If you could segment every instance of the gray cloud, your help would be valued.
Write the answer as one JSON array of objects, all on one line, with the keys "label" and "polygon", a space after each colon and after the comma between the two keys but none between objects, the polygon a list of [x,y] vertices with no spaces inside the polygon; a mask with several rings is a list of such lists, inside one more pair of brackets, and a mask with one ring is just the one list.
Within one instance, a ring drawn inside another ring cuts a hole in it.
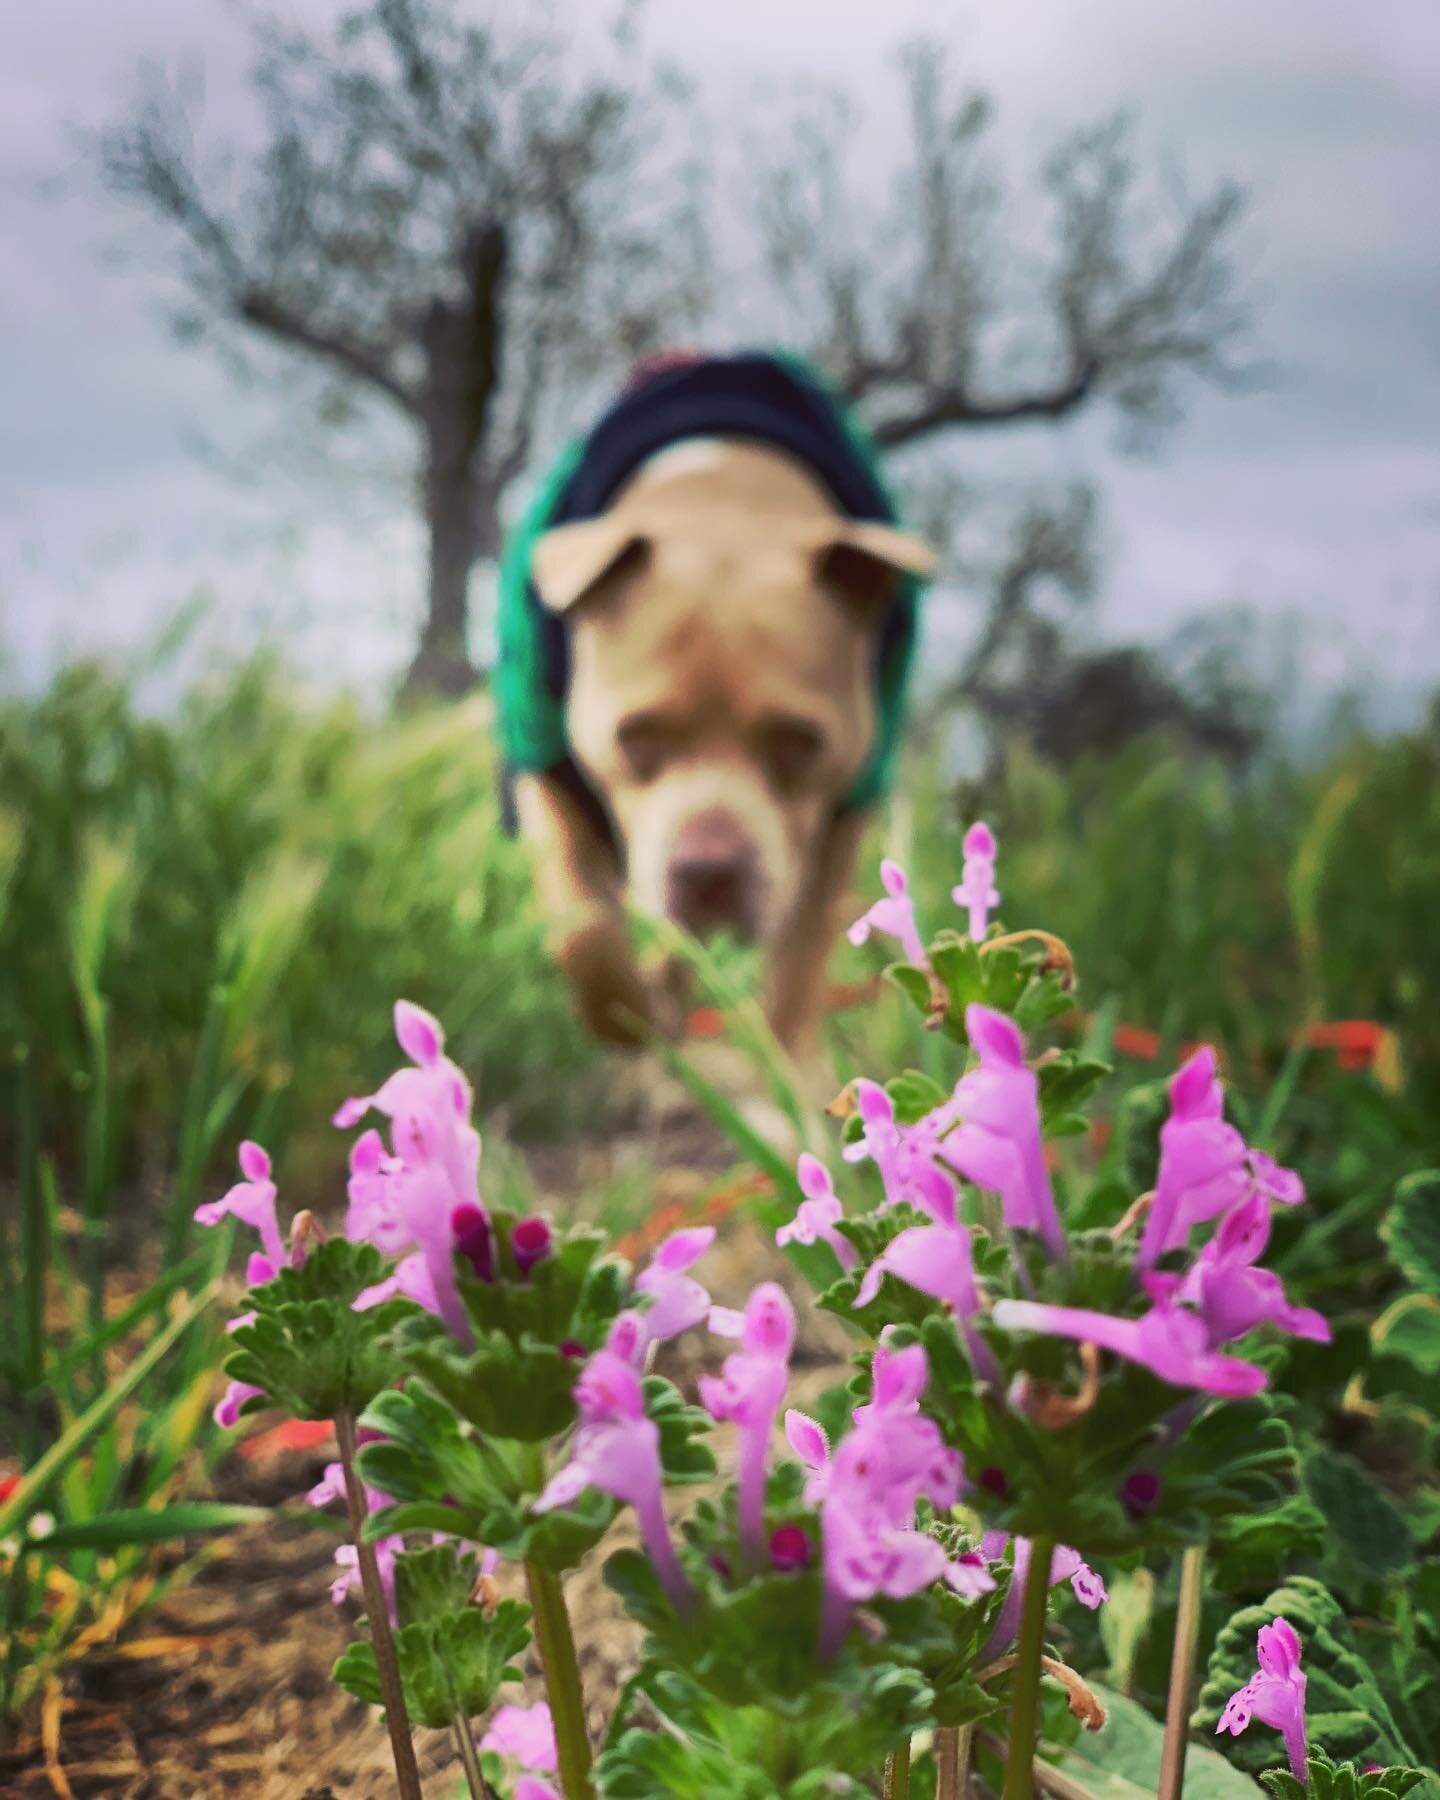
[{"label": "gray cloud", "polygon": [[[1212,0],[1204,7],[1155,6],[1154,0],[1026,0],[1025,5],[960,8],[943,0],[732,0],[724,8],[654,0],[651,39],[697,70],[719,134],[752,103],[758,75],[844,82],[874,103],[873,143],[896,126],[877,71],[892,44],[914,30],[937,34],[1001,104],[996,142],[1013,174],[1026,178],[1065,129],[1123,104],[1138,107],[1146,149],[1183,167],[1198,185],[1234,173],[1255,195],[1245,246],[1275,377],[1265,389],[1236,399],[1197,395],[1185,424],[1146,462],[1120,457],[1099,424],[962,442],[954,452],[976,476],[1098,476],[1107,493],[1105,630],[1158,637],[1189,613],[1243,600],[1309,626],[1316,681],[1367,666],[1412,703],[1440,673],[1440,331],[1440,237],[1432,195],[1440,154],[1440,12],[1412,1]],[[205,133],[219,139],[247,130],[244,36],[228,8],[182,0],[93,0],[79,7],[26,9],[11,20],[0,84],[0,161],[7,281],[0,297],[0,641],[22,679],[37,679],[63,649],[135,647],[199,583],[213,586],[235,643],[256,627],[310,621],[298,641],[310,663],[372,679],[399,662],[414,618],[419,541],[402,496],[296,487],[289,471],[258,466],[244,488],[196,460],[187,445],[198,432],[238,457],[287,423],[275,398],[237,391],[208,357],[175,348],[162,323],[163,256],[148,226],[99,197],[69,134],[121,107],[142,57],[199,61],[205,72]],[[329,18],[333,0],[288,0],[294,17]],[[124,252],[122,269],[103,266],[105,249]]]}]

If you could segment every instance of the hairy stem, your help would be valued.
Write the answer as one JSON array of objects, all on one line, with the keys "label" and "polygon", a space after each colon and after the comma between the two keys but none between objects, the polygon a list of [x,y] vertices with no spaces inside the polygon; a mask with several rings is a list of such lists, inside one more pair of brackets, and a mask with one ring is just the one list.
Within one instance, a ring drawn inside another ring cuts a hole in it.
[{"label": "hairy stem", "polygon": [[529,1561],[524,1565],[532,1606],[536,1643],[543,1667],[556,1738],[560,1783],[566,1800],[594,1800],[590,1777],[591,1749],[586,1726],[583,1692],[571,1627],[558,1574]]},{"label": "hairy stem", "polygon": [[1157,1800],[1181,1800],[1201,1610],[1205,1549],[1203,1545],[1188,1547],[1182,1557],[1178,1610],[1174,1635],[1164,1737]]},{"label": "hairy stem", "polygon": [[936,1800],[966,1800],[974,1735],[974,1725],[938,1728],[935,1739],[935,1753],[937,1773]]},{"label": "hairy stem", "polygon": [[911,1746],[908,1740],[891,1754],[886,1763],[884,1786],[884,1800],[908,1800],[910,1789]]},{"label": "hairy stem", "polygon": [[1017,1648],[1018,1657],[1009,1726],[1010,1743],[1003,1800],[1032,1800],[1033,1788],[1031,1768],[1038,1723],[1040,1682],[1051,1566],[1055,1549],[1054,1540],[1035,1538],[1031,1543]]},{"label": "hairy stem", "polygon": [[401,1800],[421,1800],[421,1787],[390,1623],[387,1599],[382,1585],[374,1545],[365,1538],[367,1510],[364,1492],[356,1467],[356,1432],[353,1414],[342,1412],[334,1422],[345,1482],[348,1517],[362,1583],[362,1589]]}]

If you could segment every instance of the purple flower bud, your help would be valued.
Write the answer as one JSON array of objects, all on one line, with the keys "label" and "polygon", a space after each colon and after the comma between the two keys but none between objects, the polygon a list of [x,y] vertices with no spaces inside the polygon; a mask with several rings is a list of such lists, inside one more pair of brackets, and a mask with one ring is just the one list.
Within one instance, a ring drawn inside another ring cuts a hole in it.
[{"label": "purple flower bud", "polygon": [[1158,1474],[1150,1470],[1137,1470],[1127,1477],[1121,1488],[1122,1504],[1130,1518],[1137,1520],[1148,1514],[1158,1501],[1161,1489],[1161,1482]]},{"label": "purple flower bud", "polygon": [[728,1582],[733,1579],[733,1571],[729,1560],[717,1552],[710,1555],[708,1559],[709,1567],[723,1579]]},{"label": "purple flower bud", "polygon": [[996,1466],[988,1466],[977,1473],[976,1481],[979,1486],[996,1498],[1003,1499],[1008,1496],[1008,1480],[1003,1469]]},{"label": "purple flower bud", "polygon": [[565,1339],[559,1346],[560,1354],[570,1360],[585,1360],[588,1354],[584,1346],[574,1339]]},{"label": "purple flower bud", "polygon": [[776,1571],[786,1573],[807,1567],[811,1557],[811,1546],[809,1538],[802,1528],[796,1525],[786,1525],[778,1528],[770,1535],[769,1546],[771,1564]]},{"label": "purple flower bud", "polygon": [[469,1263],[476,1276],[489,1283],[495,1279],[493,1247],[488,1220],[481,1208],[468,1202],[455,1207],[451,1215],[451,1227],[456,1247]]},{"label": "purple flower bud", "polygon": [[543,1218],[535,1217],[518,1222],[512,1231],[511,1246],[519,1274],[524,1278],[531,1268],[549,1255],[552,1247],[552,1233],[549,1225]]}]

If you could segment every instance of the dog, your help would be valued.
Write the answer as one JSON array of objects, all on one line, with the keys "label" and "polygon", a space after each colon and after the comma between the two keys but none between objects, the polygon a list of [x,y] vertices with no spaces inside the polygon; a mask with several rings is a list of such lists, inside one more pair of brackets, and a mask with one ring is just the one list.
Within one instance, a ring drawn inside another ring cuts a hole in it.
[{"label": "dog", "polygon": [[511,763],[514,822],[532,851],[540,902],[581,1019],[600,1038],[632,1045],[674,1027],[665,987],[643,974],[626,926],[626,905],[703,937],[723,931],[766,951],[765,1011],[778,1040],[797,1056],[814,1046],[827,966],[862,838],[889,774],[913,644],[915,595],[936,564],[924,541],[901,529],[836,400],[800,364],[757,355],[676,361],[642,373],[592,434],[569,452],[559,481],[532,513],[503,574],[499,689],[502,742]]}]

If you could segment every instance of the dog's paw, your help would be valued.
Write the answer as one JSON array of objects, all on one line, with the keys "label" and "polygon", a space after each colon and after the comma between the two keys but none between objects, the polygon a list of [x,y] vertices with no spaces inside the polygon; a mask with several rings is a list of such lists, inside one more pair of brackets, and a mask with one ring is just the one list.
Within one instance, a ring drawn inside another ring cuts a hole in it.
[{"label": "dog's paw", "polygon": [[613,1045],[633,1048],[644,1044],[658,1027],[651,991],[636,963],[623,927],[608,916],[591,920],[567,937],[557,950],[557,959],[569,984],[579,1020],[592,1034]]}]

